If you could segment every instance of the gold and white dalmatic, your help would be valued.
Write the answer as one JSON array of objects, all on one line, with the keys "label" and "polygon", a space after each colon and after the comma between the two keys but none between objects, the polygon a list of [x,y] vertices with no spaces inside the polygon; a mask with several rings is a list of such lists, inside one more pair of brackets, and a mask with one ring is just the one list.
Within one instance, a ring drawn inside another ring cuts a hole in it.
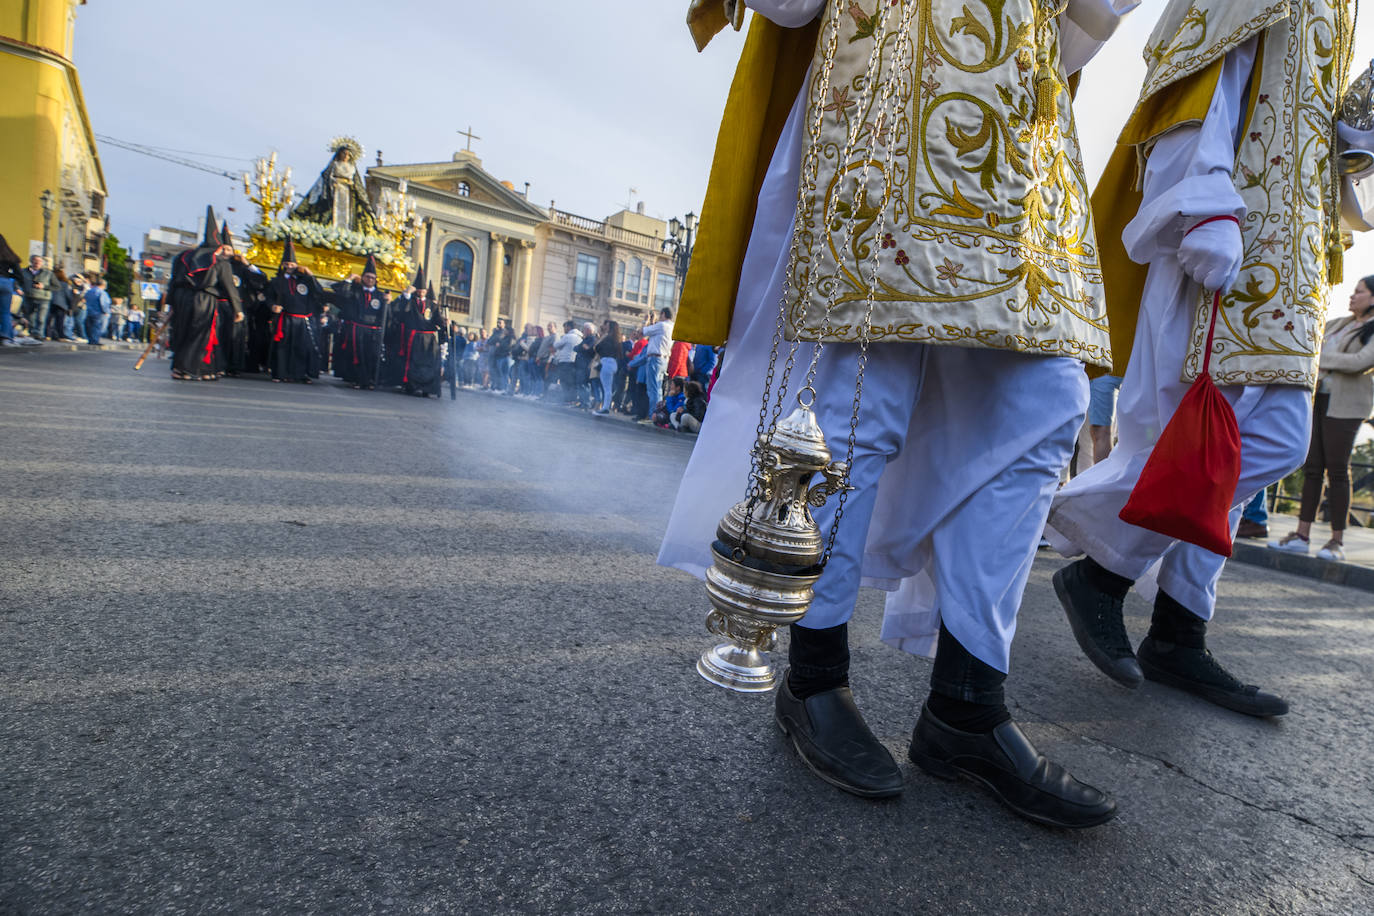
[{"label": "gold and white dalmatic", "polygon": [[[1224,299],[1213,348],[1211,375],[1218,385],[1284,384],[1313,388],[1330,285],[1339,282],[1343,252],[1334,148],[1336,116],[1347,85],[1353,49],[1354,0],[1292,0],[1288,2],[1196,1],[1170,3],[1146,47],[1147,73],[1139,105],[1125,136],[1145,153],[1161,134],[1181,124],[1198,123],[1184,104],[1165,111],[1159,102],[1182,98],[1177,89],[1189,80],[1215,87],[1218,64],[1229,53],[1259,36],[1243,131],[1239,133],[1234,172],[1235,186],[1247,209],[1241,225],[1245,256],[1239,281]],[[1192,382],[1201,371],[1212,303],[1210,294],[1200,293],[1192,326],[1191,350],[1183,367],[1183,380]]]},{"label": "gold and white dalmatic", "polygon": [[1104,367],[1112,362],[1088,190],[1058,43],[1065,0],[854,0],[822,26],[810,72],[807,124],[813,125],[803,161],[816,157],[814,182],[804,168],[797,215],[797,249],[787,313],[789,338],[858,341],[869,316],[868,338],[1074,357]]}]

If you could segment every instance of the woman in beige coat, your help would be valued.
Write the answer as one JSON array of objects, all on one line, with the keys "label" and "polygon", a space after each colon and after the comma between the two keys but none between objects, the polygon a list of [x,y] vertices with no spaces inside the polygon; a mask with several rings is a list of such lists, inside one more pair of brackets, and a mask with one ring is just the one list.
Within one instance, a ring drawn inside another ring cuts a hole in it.
[{"label": "woman in beige coat", "polygon": [[1316,391],[1310,448],[1304,469],[1305,478],[1297,531],[1270,546],[1304,554],[1310,549],[1310,530],[1320,504],[1324,472],[1329,483],[1328,493],[1331,540],[1317,554],[1324,559],[1344,560],[1343,539],[1351,502],[1350,458],[1360,426],[1374,411],[1374,334],[1374,275],[1358,282],[1350,300],[1351,315],[1328,322],[1319,363],[1319,383]]}]

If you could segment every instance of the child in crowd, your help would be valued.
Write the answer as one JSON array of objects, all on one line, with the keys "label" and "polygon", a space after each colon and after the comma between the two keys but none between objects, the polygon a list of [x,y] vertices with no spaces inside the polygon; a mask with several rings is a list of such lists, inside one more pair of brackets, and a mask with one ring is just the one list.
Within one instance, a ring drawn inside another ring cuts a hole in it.
[{"label": "child in crowd", "polygon": [[671,424],[676,429],[693,433],[699,432],[707,407],[707,401],[703,387],[697,380],[688,381],[685,387],[685,401],[671,416]]},{"label": "child in crowd", "polygon": [[673,377],[670,381],[667,396],[657,404],[652,416],[654,425],[661,427],[670,427],[673,415],[685,404],[686,398],[685,387],[686,379],[682,377]]}]

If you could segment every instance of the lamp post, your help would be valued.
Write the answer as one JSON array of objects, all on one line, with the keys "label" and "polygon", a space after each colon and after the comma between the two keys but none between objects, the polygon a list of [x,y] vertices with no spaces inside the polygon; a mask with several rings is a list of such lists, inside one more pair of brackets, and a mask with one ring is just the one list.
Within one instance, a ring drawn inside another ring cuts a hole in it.
[{"label": "lamp post", "polygon": [[663,250],[672,254],[674,258],[678,294],[679,296],[690,265],[698,216],[689,211],[681,221],[676,216],[669,220],[669,237],[663,241]]},{"label": "lamp post", "polygon": [[52,215],[56,208],[57,203],[51,191],[45,188],[39,199],[43,212],[44,229],[43,234],[43,244],[44,258],[51,262],[49,239],[49,228]]}]

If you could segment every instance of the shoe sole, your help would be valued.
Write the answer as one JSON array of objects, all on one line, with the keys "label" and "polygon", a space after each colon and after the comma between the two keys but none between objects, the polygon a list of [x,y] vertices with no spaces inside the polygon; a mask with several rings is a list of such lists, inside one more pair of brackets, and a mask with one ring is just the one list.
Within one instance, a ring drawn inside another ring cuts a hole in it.
[{"label": "shoe sole", "polygon": [[908,749],[908,756],[912,763],[927,774],[944,781],[957,782],[962,778],[986,789],[997,801],[1020,817],[1045,826],[1066,829],[1084,829],[1100,826],[1115,818],[1118,812],[1115,807],[1101,815],[1081,822],[1065,822],[1022,808],[1003,796],[995,786],[979,775],[971,773],[945,761],[937,759],[918,751],[913,747]]},{"label": "shoe sole", "polygon": [[1052,582],[1056,594],[1065,613],[1076,641],[1081,650],[1099,671],[1116,683],[1131,690],[1139,689],[1140,681],[1120,678],[1109,669],[1114,661],[1102,651],[1086,632],[1073,609],[1072,602],[1066,587],[1062,583],[1062,571],[1054,574]]},{"label": "shoe sole", "polygon": [[893,789],[869,789],[846,783],[817,768],[804,752],[797,737],[787,724],[783,717],[775,715],[775,721],[778,727],[788,739],[797,755],[810,771],[825,782],[850,794],[864,798],[875,799],[896,797],[902,793],[904,786]]},{"label": "shoe sole", "polygon": [[1282,709],[1262,709],[1254,704],[1249,704],[1229,693],[1205,686],[1181,677],[1144,660],[1140,660],[1142,671],[1146,679],[1180,690],[1232,711],[1258,718],[1273,718],[1285,715],[1289,712],[1286,702]]}]

